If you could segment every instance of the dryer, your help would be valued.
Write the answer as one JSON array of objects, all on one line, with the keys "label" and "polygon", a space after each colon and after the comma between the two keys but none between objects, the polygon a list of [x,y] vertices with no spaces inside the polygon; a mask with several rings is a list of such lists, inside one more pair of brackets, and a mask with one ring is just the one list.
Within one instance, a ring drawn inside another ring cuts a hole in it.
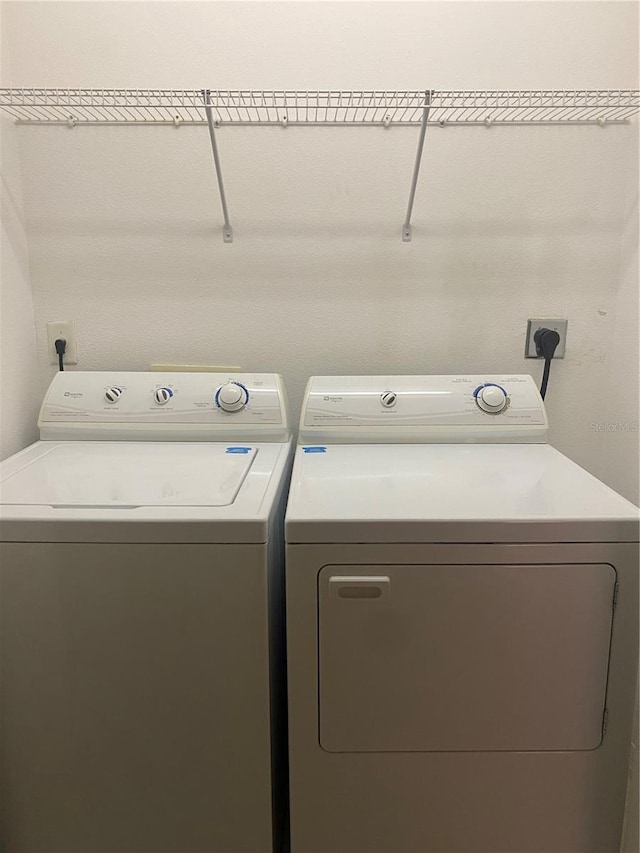
[{"label": "dryer", "polygon": [[448,376],[314,377],[306,388],[285,524],[286,547],[291,853],[591,853],[618,850],[623,816],[638,660],[638,509],[548,444],[545,406],[530,376]]},{"label": "dryer", "polygon": [[281,378],[273,374],[113,373],[57,373],[43,402],[39,420],[41,440],[0,464],[0,661],[2,670],[0,767],[1,849],[55,853],[279,853],[286,810],[286,715],[284,645],[283,516],[292,447]]}]

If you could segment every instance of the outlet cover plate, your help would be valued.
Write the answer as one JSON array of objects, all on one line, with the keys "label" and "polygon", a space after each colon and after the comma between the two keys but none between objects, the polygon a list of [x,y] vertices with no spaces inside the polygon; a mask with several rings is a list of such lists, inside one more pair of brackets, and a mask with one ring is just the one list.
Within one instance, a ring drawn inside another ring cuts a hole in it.
[{"label": "outlet cover plate", "polygon": [[55,349],[55,341],[60,338],[64,338],[66,342],[66,348],[63,359],[65,365],[77,364],[78,362],[76,342],[73,321],[53,321],[47,323],[47,328],[48,350],[51,364],[58,364],[58,356]]},{"label": "outlet cover plate", "polygon": [[560,341],[554,355],[554,359],[562,359],[565,355],[568,320],[564,319],[528,319],[525,349],[525,358],[544,358],[537,354],[534,338],[535,332],[540,329],[545,328],[558,332],[560,337]]}]

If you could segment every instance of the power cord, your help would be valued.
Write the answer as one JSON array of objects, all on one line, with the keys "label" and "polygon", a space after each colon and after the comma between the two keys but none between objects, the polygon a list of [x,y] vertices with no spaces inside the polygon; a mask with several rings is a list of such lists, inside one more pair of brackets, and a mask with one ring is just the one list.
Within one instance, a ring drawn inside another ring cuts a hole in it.
[{"label": "power cord", "polygon": [[550,370],[551,362],[554,356],[556,349],[560,342],[560,335],[556,331],[544,328],[537,330],[534,334],[534,339],[537,355],[544,357],[545,361],[542,380],[540,390],[540,394],[543,400],[545,399]]},{"label": "power cord", "polygon": [[55,349],[58,356],[59,371],[64,371],[64,366],[63,357],[66,350],[66,341],[63,337],[55,340]]}]

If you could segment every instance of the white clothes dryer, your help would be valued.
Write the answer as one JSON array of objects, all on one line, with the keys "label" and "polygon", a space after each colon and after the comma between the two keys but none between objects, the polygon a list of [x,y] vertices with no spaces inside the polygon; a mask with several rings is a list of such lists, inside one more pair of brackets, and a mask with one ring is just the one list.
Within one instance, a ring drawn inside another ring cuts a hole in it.
[{"label": "white clothes dryer", "polygon": [[291,836],[291,853],[614,853],[618,848],[623,817],[638,658],[638,509],[547,443],[547,415],[531,376],[314,377],[307,386],[285,522],[286,554]]},{"label": "white clothes dryer", "polygon": [[284,651],[283,516],[292,450],[282,380],[273,374],[62,373],[56,374],[43,403],[39,420],[41,440],[0,464],[0,659],[2,673],[0,775],[0,847],[7,850],[90,853],[279,853],[286,810],[286,713]]}]

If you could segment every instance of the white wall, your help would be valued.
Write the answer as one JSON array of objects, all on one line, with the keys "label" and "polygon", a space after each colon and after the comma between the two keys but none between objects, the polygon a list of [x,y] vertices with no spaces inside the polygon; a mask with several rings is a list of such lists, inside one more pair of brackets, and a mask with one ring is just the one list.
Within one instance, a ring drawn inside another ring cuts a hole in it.
[{"label": "white wall", "polygon": [[[28,252],[23,208],[20,167],[17,148],[18,129],[5,117],[0,116],[0,140],[2,155],[0,165],[1,188],[0,193],[0,389],[0,460],[12,454],[37,438],[36,421],[40,396],[40,379],[37,368],[34,311],[29,275]],[[5,32],[0,18],[2,33],[2,79],[7,79],[7,55],[5,49]]]},{"label": "white wall", "polygon": [[620,283],[614,308],[613,339],[609,354],[607,379],[609,390],[607,411],[604,420],[604,442],[598,475],[616,484],[617,488],[631,498],[638,495],[639,474],[637,457],[640,434],[638,430],[639,384],[635,379],[637,367],[640,359],[638,330],[640,306],[638,295],[639,270],[638,257],[639,218],[638,212],[638,157],[630,170],[626,196],[625,225],[622,238],[620,273]]},{"label": "white wall", "polygon": [[[622,390],[637,387],[637,252],[629,238],[630,211],[637,202],[637,123],[625,127],[451,128],[429,130],[414,215],[414,241],[402,244],[399,230],[406,206],[417,133],[406,129],[221,129],[219,141],[235,238],[234,245],[224,245],[206,128],[19,128],[38,338],[41,391],[54,371],[46,356],[45,321],[68,318],[75,320],[82,369],[147,368],[150,362],[224,363],[283,372],[296,407],[308,374],[326,372],[540,372],[540,364],[522,359],[527,317],[560,315],[569,319],[568,358],[553,365],[548,401],[554,444],[637,502],[637,445],[622,433],[614,438],[591,425],[611,418],[637,421],[637,399]],[[273,88],[613,88],[638,86],[638,16],[636,3],[220,3],[10,3],[6,14],[16,85]]]}]

